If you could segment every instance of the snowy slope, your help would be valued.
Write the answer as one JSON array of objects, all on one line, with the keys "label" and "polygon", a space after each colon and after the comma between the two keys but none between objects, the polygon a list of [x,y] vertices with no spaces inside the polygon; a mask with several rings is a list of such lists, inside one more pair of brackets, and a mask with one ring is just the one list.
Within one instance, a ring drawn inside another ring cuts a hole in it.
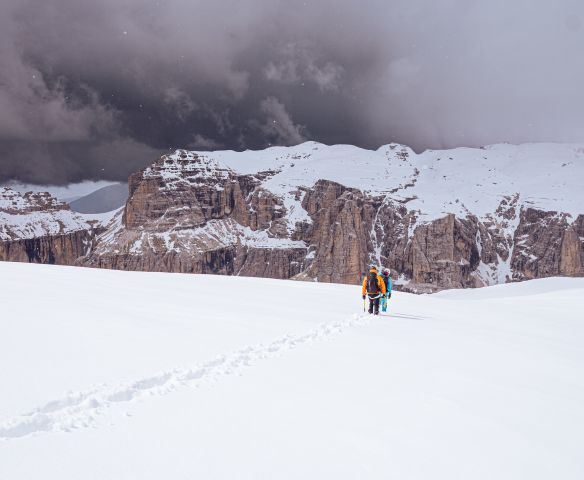
[{"label": "snowy slope", "polygon": [[82,230],[90,229],[91,225],[82,216],[70,211],[66,205],[47,193],[34,193],[30,192],[22,194],[5,187],[0,187],[0,241],[35,238],[50,235],[60,235]]},{"label": "snowy slope", "polygon": [[584,426],[584,381],[581,374],[584,363],[584,279],[549,279],[469,291],[451,291],[427,297],[395,293],[389,317],[364,317],[357,287],[230,277],[141,273],[6,263],[0,265],[1,318],[0,329],[0,386],[0,478],[15,479],[111,478],[138,479],[183,478],[510,478],[583,478],[584,460],[581,454]]},{"label": "snowy slope", "polygon": [[99,214],[81,214],[70,210],[66,204],[45,192],[32,192],[20,193],[8,187],[0,187],[0,241],[5,241],[37,238],[47,236],[63,235],[82,230],[89,230],[103,223],[104,227],[111,219],[116,211]]},{"label": "snowy slope", "polygon": [[581,213],[584,195],[581,185],[584,174],[584,144],[525,144],[521,145],[501,144],[478,148],[460,148],[449,150],[429,150],[417,155],[408,147],[396,144],[385,145],[374,151],[347,145],[328,146],[314,142],[308,142],[294,147],[275,147],[260,151],[235,152],[231,151],[201,152],[197,154],[241,173],[253,173],[265,170],[276,170],[280,172],[264,183],[265,187],[277,194],[284,194],[300,186],[311,187],[318,179],[327,179],[374,194],[384,194],[396,200],[410,199],[407,209],[420,211],[424,220],[432,220],[451,212],[465,217],[469,211],[481,218],[494,213],[504,196],[520,195],[520,205],[569,213],[575,216]]}]

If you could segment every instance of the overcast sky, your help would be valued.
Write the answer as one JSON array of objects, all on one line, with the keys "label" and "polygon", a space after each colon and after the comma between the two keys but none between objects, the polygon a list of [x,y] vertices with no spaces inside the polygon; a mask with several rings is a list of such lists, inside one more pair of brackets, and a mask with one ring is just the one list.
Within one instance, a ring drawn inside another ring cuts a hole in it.
[{"label": "overcast sky", "polygon": [[519,143],[535,141],[584,142],[584,3],[580,0],[212,0],[0,0],[0,182],[13,178],[24,182],[61,184],[89,179],[125,180],[129,173],[153,161],[160,153],[174,148],[211,149],[262,148],[271,144],[292,145],[308,139],[331,143],[351,143],[372,149],[389,142],[405,143],[417,150],[507,142]]}]

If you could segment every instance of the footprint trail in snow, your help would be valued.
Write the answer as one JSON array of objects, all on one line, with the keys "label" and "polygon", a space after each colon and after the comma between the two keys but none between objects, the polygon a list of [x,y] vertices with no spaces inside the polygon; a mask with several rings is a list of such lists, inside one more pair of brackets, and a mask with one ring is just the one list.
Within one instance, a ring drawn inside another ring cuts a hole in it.
[{"label": "footprint trail in snow", "polygon": [[75,429],[96,426],[97,418],[109,407],[137,400],[154,395],[159,396],[168,394],[181,388],[190,387],[217,380],[224,376],[239,373],[245,368],[260,360],[272,358],[299,346],[324,339],[334,334],[341,333],[345,328],[366,325],[369,321],[369,315],[355,315],[350,319],[323,324],[304,334],[283,336],[267,344],[248,346],[236,351],[221,355],[212,360],[189,368],[177,368],[133,381],[114,385],[104,384],[89,390],[71,393],[60,399],[49,402],[25,414],[0,423],[0,442],[36,434],[54,432],[68,432]]}]

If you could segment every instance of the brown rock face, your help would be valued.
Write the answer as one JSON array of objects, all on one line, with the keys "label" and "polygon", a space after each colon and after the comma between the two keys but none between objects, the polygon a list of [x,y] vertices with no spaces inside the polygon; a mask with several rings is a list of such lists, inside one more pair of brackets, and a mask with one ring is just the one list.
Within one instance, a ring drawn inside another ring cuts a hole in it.
[{"label": "brown rock face", "polygon": [[303,201],[303,206],[313,220],[310,225],[301,225],[297,232],[297,237],[304,240],[309,246],[311,260],[304,275],[319,281],[343,283],[359,283],[371,263],[387,265],[400,272],[411,272],[412,268],[407,259],[408,233],[416,221],[415,215],[407,210],[403,204],[384,201],[383,197],[373,197],[365,195],[359,190],[347,188],[337,183],[325,180],[319,180],[312,189],[307,191]]},{"label": "brown rock face", "polygon": [[[560,266],[565,233],[568,227],[567,215],[554,212],[547,212],[529,208],[521,212],[519,225],[515,233],[513,253],[511,264],[514,280],[522,280],[560,275]],[[573,247],[568,237],[565,245],[564,270],[576,269],[580,266],[575,263],[570,265],[568,256]],[[576,258],[572,255],[572,261]]]},{"label": "brown rock face", "polygon": [[236,256],[234,274],[245,276],[262,277],[280,279],[287,279],[295,277],[305,270],[306,262],[306,248],[300,248],[275,249],[259,248],[249,248],[241,250],[240,254]]},{"label": "brown rock face", "polygon": [[34,263],[66,265],[75,265],[78,258],[86,254],[88,251],[94,236],[93,230],[80,230],[68,234],[60,235],[51,235],[40,237],[10,241],[0,242],[0,261],[8,261]]},{"label": "brown rock face", "polygon": [[413,283],[434,286],[441,288],[460,288],[477,286],[477,280],[470,275],[478,266],[480,258],[476,243],[476,237],[478,229],[476,219],[468,220],[459,220],[452,214],[428,224],[420,226],[415,230],[411,246],[412,277]]},{"label": "brown rock face", "polygon": [[269,177],[272,172],[261,172],[255,176],[239,174],[197,155],[181,153],[178,158],[163,157],[152,166],[131,176],[129,182],[130,195],[120,223],[98,238],[97,245],[87,257],[79,260],[80,265],[129,270],[257,276],[276,278],[289,278],[301,272],[305,267],[306,245],[300,241],[293,241],[289,238],[282,200],[260,186],[260,180]]},{"label": "brown rock face", "polygon": [[[324,281],[346,283],[358,283],[370,263],[383,264],[408,277],[417,289],[458,288],[480,286],[486,283],[474,274],[482,257],[487,262],[498,262],[497,253],[501,240],[497,235],[495,222],[488,227],[473,217],[458,220],[454,215],[416,226],[417,219],[415,213],[408,211],[404,204],[386,201],[382,198],[367,196],[355,189],[349,189],[333,182],[321,180],[305,196],[303,205],[313,220],[312,224],[302,228],[297,238],[305,240],[313,257],[305,273],[309,277]],[[480,230],[485,241],[476,240]],[[478,249],[482,242],[481,253]]]},{"label": "brown rock face", "polygon": [[[283,215],[281,200],[268,191],[259,187],[259,179],[250,175],[237,175],[232,171],[215,164],[209,163],[195,155],[188,156],[184,152],[178,160],[164,157],[150,167],[131,176],[129,180],[129,198],[124,211],[123,224],[129,229],[138,229],[147,226],[161,232],[179,227],[183,229],[200,227],[209,221],[231,218],[243,226],[248,226],[253,230],[264,229]],[[258,176],[264,178],[270,172],[259,172]]]},{"label": "brown rock face", "polygon": [[570,227],[565,230],[562,238],[561,245],[560,255],[559,274],[565,276],[580,276],[584,275],[582,242],[575,227]]},{"label": "brown rock face", "polygon": [[88,252],[96,230],[94,225],[70,210],[68,205],[59,201],[46,192],[37,193],[29,192],[21,194],[8,188],[0,188],[0,261],[6,261],[74,265],[77,259]]},{"label": "brown rock face", "polygon": [[580,215],[574,224],[570,225],[568,215],[556,212],[548,212],[529,208],[521,212],[519,225],[515,233],[513,255],[511,263],[514,280],[521,280],[561,275],[576,276],[582,276],[584,272],[582,265],[582,256],[583,248],[579,233],[582,221]]},{"label": "brown rock face", "polygon": [[[573,225],[574,230],[578,236],[580,241],[580,268],[579,272],[576,276],[584,276],[584,215],[579,215]],[[577,266],[577,258],[575,261]],[[565,268],[570,268],[566,266]]]},{"label": "brown rock face", "polygon": [[365,230],[371,223],[372,209],[364,203],[362,194],[355,190],[348,189],[337,183],[321,180],[304,197],[303,206],[312,219],[312,223],[305,227],[300,237],[310,244],[312,261],[305,274],[308,278],[314,278],[320,281],[343,283],[358,283],[366,267],[368,256],[367,235]]}]

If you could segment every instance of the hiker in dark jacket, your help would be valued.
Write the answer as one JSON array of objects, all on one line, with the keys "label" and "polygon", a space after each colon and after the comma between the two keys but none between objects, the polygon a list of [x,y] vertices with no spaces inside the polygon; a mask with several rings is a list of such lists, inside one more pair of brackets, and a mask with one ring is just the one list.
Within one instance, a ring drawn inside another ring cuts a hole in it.
[{"label": "hiker in dark jacket", "polygon": [[369,298],[369,306],[368,313],[378,315],[379,313],[380,298],[385,295],[386,291],[385,283],[381,276],[379,276],[376,267],[372,266],[369,273],[364,278],[362,285],[362,297],[365,301],[367,295]]}]

